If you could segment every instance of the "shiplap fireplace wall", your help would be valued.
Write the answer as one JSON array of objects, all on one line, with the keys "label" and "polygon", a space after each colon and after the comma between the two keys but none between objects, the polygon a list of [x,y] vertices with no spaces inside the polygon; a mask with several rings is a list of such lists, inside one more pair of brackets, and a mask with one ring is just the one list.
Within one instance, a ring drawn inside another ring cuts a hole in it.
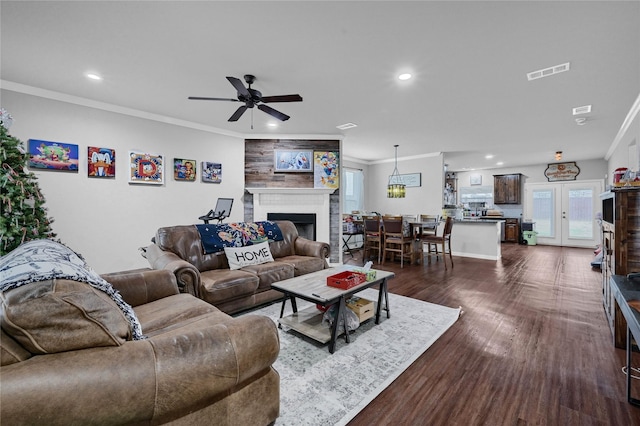
[{"label": "shiplap fireplace wall", "polygon": [[245,139],[245,196],[243,200],[246,221],[258,221],[267,219],[267,213],[316,213],[316,240],[330,243],[331,250],[330,263],[339,263],[341,245],[340,234],[341,224],[340,201],[340,189],[314,189],[314,172],[274,172],[274,155],[276,150],[293,150],[333,152],[340,154],[340,140],[286,139]]}]

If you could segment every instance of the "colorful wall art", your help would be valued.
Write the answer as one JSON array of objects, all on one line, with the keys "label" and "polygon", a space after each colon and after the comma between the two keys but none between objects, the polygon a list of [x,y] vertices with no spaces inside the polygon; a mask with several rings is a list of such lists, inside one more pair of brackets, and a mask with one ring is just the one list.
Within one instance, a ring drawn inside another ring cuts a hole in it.
[{"label": "colorful wall art", "polygon": [[130,169],[129,172],[129,183],[154,184],[163,184],[164,180],[163,159],[162,155],[152,154],[142,152],[130,151],[129,156]]},{"label": "colorful wall art", "polygon": [[44,141],[44,140],[29,139],[28,143],[29,155],[28,166],[32,168],[68,171],[78,173],[79,155],[78,145],[59,142]]},{"label": "colorful wall art", "polygon": [[184,159],[174,158],[174,179],[180,181],[195,181],[196,177],[196,160],[188,160]]},{"label": "colorful wall art", "polygon": [[312,163],[312,157],[313,159],[312,151],[288,150],[275,150],[274,166],[275,172],[313,172]]},{"label": "colorful wall art", "polygon": [[222,173],[222,166],[220,163],[206,162],[202,162],[202,181],[212,183],[221,183]]},{"label": "colorful wall art", "polygon": [[110,148],[96,147],[88,146],[88,177],[115,177],[115,164],[116,166],[115,150]]},{"label": "colorful wall art", "polygon": [[324,188],[335,189],[339,188],[339,156],[338,152],[330,152],[316,151],[314,154],[314,188]]}]

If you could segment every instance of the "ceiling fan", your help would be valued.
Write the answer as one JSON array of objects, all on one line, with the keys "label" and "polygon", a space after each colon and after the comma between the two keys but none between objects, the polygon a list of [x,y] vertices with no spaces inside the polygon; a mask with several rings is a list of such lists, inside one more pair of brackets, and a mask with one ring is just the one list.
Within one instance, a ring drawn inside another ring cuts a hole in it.
[{"label": "ceiling fan", "polygon": [[255,106],[262,111],[270,115],[279,120],[284,121],[289,120],[289,116],[266,105],[264,103],[287,102],[299,102],[303,100],[299,94],[272,96],[262,96],[261,92],[250,87],[256,79],[254,75],[246,74],[243,78],[249,87],[244,86],[240,79],[227,76],[227,80],[232,84],[237,91],[237,99],[227,98],[199,97],[189,97],[190,100],[208,100],[221,101],[244,102],[244,104],[238,108],[228,120],[230,122],[234,122],[238,120],[248,108],[252,108]]}]

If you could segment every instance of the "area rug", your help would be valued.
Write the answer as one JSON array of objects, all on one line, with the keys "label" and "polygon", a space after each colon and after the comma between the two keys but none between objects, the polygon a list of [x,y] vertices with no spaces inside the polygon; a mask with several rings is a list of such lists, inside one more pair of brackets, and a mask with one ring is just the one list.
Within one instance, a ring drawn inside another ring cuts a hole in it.
[{"label": "area rug", "polygon": [[[281,382],[280,415],[275,425],[345,425],[408,367],[450,327],[455,323],[460,314],[460,308],[450,308],[389,293],[391,318],[387,319],[384,310],[380,324],[376,325],[374,319],[363,322],[350,336],[350,343],[346,343],[343,336],[338,339],[334,354],[329,354],[328,345],[321,345],[292,331],[279,330],[281,348],[279,356],[274,366],[280,375]],[[282,304],[276,303],[250,313],[265,315],[277,322]],[[357,294],[366,299],[377,301],[378,292],[372,288]],[[298,299],[298,311],[312,305]],[[292,312],[288,302],[285,315]]]}]

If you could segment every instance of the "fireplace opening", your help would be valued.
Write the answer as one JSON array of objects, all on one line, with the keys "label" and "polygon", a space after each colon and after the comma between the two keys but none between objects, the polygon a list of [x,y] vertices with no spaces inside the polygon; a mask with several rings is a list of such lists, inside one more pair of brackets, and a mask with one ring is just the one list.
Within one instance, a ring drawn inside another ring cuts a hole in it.
[{"label": "fireplace opening", "polygon": [[297,229],[299,236],[311,240],[316,241],[316,213],[267,213],[267,220],[271,221],[280,220],[287,220],[293,222]]}]

